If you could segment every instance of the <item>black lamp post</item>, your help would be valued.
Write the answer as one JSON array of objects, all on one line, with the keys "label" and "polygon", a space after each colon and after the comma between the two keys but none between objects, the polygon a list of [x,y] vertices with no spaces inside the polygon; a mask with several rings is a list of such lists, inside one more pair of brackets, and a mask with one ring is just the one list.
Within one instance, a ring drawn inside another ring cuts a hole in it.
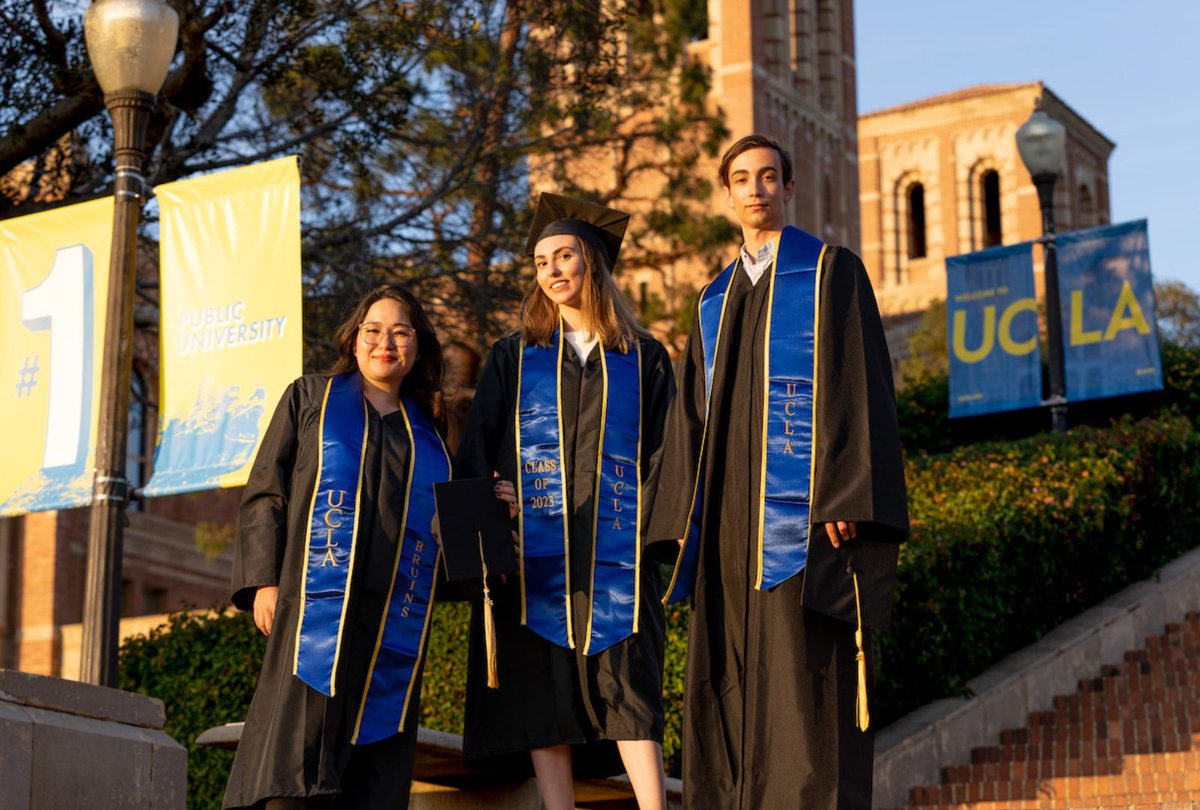
[{"label": "black lamp post", "polygon": [[1065,127],[1038,107],[1017,132],[1016,140],[1019,153],[1037,189],[1042,218],[1043,236],[1038,240],[1044,247],[1044,274],[1045,282],[1050,396],[1047,402],[1051,409],[1053,430],[1064,433],[1067,428],[1067,401],[1065,395],[1065,380],[1063,346],[1063,331],[1057,267],[1053,202],[1054,188],[1065,155]]},{"label": "black lamp post", "polygon": [[105,686],[116,686],[124,514],[131,490],[125,473],[131,372],[135,275],[136,231],[144,199],[142,169],[146,128],[175,50],[178,33],[178,15],[163,0],[97,0],[86,11],[84,23],[88,54],[114,124],[115,198],[105,336],[101,373],[100,414],[88,541],[81,658],[81,680]]}]

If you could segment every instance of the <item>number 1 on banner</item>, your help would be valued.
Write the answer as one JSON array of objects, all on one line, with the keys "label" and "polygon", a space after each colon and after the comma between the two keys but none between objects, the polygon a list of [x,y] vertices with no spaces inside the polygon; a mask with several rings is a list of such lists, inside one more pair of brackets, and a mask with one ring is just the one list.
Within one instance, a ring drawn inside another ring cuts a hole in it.
[{"label": "number 1 on banner", "polygon": [[58,249],[53,266],[45,279],[21,296],[21,322],[32,331],[50,330],[49,395],[43,469],[83,466],[89,442],[92,387],[93,350],[93,258],[89,249],[83,244]]}]

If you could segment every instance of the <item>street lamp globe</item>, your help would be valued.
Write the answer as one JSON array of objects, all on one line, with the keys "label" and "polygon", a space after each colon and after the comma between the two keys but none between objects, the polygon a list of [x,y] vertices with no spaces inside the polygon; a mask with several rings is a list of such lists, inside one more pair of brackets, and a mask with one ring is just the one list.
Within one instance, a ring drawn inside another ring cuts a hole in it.
[{"label": "street lamp globe", "polygon": [[1066,130],[1063,125],[1040,108],[1035,110],[1027,121],[1021,126],[1016,135],[1017,146],[1021,159],[1032,176],[1036,178],[1040,175],[1057,175],[1062,167],[1065,151]]},{"label": "street lamp globe", "polygon": [[161,0],[96,0],[86,11],[84,21],[87,50],[99,85],[106,94],[134,89],[155,96],[161,88],[175,51],[179,21],[176,11]]}]

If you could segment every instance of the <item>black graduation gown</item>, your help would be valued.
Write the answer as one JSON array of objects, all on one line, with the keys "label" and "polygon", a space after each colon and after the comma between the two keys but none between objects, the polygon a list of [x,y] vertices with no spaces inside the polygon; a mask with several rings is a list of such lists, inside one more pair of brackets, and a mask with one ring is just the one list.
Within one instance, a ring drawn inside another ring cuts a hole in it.
[{"label": "black graduation gown", "polygon": [[410,449],[402,415],[398,412],[382,417],[370,406],[355,566],[351,574],[351,594],[333,699],[324,697],[293,675],[299,596],[304,573],[305,532],[317,469],[321,404],[328,375],[307,375],[296,380],[285,393],[264,436],[243,495],[234,550],[233,603],[250,611],[257,587],[277,584],[280,589],[272,631],[224,798],[224,808],[253,807],[269,797],[341,796],[339,806],[357,808],[407,808],[416,743],[420,684],[414,686],[404,732],[375,743],[353,746],[350,742],[390,584],[402,519]]},{"label": "black graduation gown", "polygon": [[[613,774],[622,770],[613,740],[663,740],[662,686],[664,623],[658,565],[645,561],[641,569],[639,632],[598,654],[583,656],[581,643],[573,650],[554,645],[520,624],[520,589],[515,577],[492,587],[497,643],[499,690],[487,689],[481,601],[473,600],[465,718],[464,753],[465,759],[506,768],[530,769],[528,750],[564,744],[575,745],[575,773],[581,777]],[[572,347],[564,346],[562,367],[563,437],[570,514],[569,545],[575,639],[584,639],[590,598],[594,476],[601,415],[599,350],[594,348],[584,368]],[[460,478],[490,477],[495,470],[508,480],[516,481],[515,404],[518,387],[519,334],[496,341],[483,371],[457,451],[454,473]],[[654,488],[651,456],[660,446],[664,421],[674,390],[674,378],[668,355],[656,340],[642,339],[643,515]]]},{"label": "black graduation gown", "polygon": [[[684,807],[700,809],[870,808],[873,735],[855,729],[856,651],[853,625],[801,607],[803,572],[766,592],[753,589],[763,406],[762,362],[768,286],[765,275],[755,286],[739,266],[731,285],[714,379],[703,475],[706,496],[700,519],[700,555],[690,623],[683,731]],[[811,520],[859,520],[859,534],[903,538],[908,522],[889,356],[869,280],[858,258],[842,247],[826,251],[821,284],[822,305],[818,339],[818,415]],[[685,530],[705,419],[704,362],[697,317],[683,360],[679,395],[672,406],[658,473],[660,483],[647,538],[652,545],[672,547]],[[818,527],[813,542],[829,542]]]}]

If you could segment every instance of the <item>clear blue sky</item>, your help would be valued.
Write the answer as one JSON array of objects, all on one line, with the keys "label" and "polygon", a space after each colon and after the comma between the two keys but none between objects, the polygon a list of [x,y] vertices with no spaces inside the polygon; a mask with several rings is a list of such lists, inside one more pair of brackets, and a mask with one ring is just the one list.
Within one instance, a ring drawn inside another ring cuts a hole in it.
[{"label": "clear blue sky", "polygon": [[1109,164],[1112,222],[1149,219],[1152,271],[1156,280],[1177,279],[1200,291],[1200,44],[1200,3],[1195,0],[1148,0],[1140,3],[1112,0],[1016,0],[1003,3],[969,0],[855,0],[859,112],[866,112],[977,84],[1042,81],[1117,145]]}]

